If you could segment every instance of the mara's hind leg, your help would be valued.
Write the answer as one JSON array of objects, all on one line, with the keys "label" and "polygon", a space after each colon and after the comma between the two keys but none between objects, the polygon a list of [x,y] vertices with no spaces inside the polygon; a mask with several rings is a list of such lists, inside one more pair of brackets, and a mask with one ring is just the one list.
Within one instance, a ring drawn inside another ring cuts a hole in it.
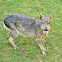
[{"label": "mara's hind leg", "polygon": [[6,36],[8,39],[10,37],[11,33],[10,31]]},{"label": "mara's hind leg", "polygon": [[[11,35],[11,32],[10,32],[5,36],[9,39]],[[15,42],[14,42],[15,44],[17,43]],[[15,37],[16,37],[16,36],[15,35]]]},{"label": "mara's hind leg", "polygon": [[17,32],[18,31],[14,30],[10,32],[12,33],[11,34],[9,38],[9,42],[11,43],[14,48],[15,49],[19,50],[20,48],[15,45],[14,40],[17,36]]},{"label": "mara's hind leg", "polygon": [[37,40],[38,43],[41,49],[43,55],[46,56],[45,50],[46,51],[43,45],[43,40]]}]

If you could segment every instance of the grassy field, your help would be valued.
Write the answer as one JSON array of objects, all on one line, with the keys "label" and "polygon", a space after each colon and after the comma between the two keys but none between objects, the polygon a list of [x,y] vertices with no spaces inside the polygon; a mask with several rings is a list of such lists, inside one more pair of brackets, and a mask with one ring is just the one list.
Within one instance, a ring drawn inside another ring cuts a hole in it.
[{"label": "grassy field", "polygon": [[[62,18],[61,20],[62,16],[62,0],[0,0],[0,62],[62,62]],[[52,18],[50,22],[51,22],[51,29],[49,33],[47,38],[45,38],[44,43],[44,45],[47,51],[46,50],[47,56],[42,56],[42,53],[38,51],[40,51],[40,48],[35,40],[35,38],[29,38],[21,36],[18,36],[15,40],[17,46],[20,47],[21,50],[14,50],[14,49],[10,43],[9,42],[7,38],[6,39],[6,35],[8,32],[4,27],[2,23],[7,16],[14,13],[18,13],[29,16],[33,18],[35,18],[39,20],[39,14],[38,14],[39,12],[44,15],[48,16],[52,13],[53,13]]]}]

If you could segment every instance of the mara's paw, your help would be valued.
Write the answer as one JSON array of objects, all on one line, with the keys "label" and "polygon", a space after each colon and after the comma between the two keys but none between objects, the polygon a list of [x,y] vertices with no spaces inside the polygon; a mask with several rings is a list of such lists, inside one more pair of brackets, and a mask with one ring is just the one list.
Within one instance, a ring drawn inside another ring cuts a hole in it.
[{"label": "mara's paw", "polygon": [[42,52],[43,56],[46,56],[46,53],[44,52]]},{"label": "mara's paw", "polygon": [[15,48],[16,50],[20,50],[20,48],[18,47]]}]

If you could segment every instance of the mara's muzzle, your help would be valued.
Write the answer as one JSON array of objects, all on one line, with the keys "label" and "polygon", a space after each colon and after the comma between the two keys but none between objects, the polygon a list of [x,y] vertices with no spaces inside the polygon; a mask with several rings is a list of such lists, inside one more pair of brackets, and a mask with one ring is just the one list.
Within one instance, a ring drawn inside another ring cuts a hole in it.
[{"label": "mara's muzzle", "polygon": [[44,30],[43,32],[44,34],[48,34],[48,30]]}]

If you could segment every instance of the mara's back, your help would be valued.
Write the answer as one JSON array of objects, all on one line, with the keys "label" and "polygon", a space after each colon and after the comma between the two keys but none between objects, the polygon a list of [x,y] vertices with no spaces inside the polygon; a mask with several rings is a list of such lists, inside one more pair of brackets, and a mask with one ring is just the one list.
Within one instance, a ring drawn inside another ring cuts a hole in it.
[{"label": "mara's back", "polygon": [[4,21],[4,23],[6,26],[7,27],[11,30],[18,30],[21,35],[31,37],[37,37],[37,36],[41,34],[39,34],[41,31],[41,27],[40,29],[41,21],[35,19],[24,15],[18,14],[11,14],[13,15],[9,15]]}]

